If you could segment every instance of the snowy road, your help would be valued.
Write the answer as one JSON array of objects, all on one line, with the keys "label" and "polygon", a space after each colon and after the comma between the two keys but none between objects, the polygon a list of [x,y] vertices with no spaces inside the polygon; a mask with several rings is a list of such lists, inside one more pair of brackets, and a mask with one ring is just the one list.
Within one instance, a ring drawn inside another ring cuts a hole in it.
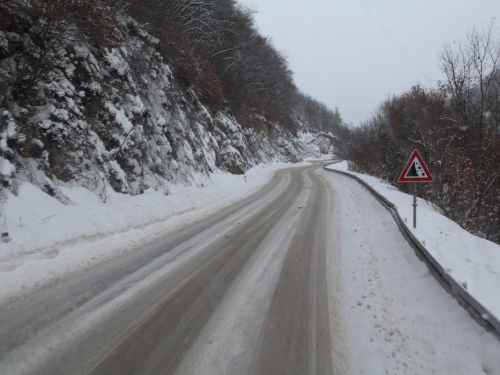
[{"label": "snowy road", "polygon": [[45,288],[34,296],[0,309],[0,373],[5,374],[324,374],[422,374],[498,374],[500,370],[500,342],[476,324],[458,304],[441,289],[401,236],[389,213],[353,180],[320,170],[319,164],[310,167],[281,170],[269,185],[256,195],[159,243],[129,254]]}]

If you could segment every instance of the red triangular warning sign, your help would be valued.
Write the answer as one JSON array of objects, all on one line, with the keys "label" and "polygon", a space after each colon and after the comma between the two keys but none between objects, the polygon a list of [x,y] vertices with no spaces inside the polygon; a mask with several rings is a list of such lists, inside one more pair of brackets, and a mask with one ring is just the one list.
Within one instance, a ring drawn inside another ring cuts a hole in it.
[{"label": "red triangular warning sign", "polygon": [[433,178],[418,151],[419,150],[414,150],[400,177],[399,176],[398,182],[428,182],[433,181]]}]

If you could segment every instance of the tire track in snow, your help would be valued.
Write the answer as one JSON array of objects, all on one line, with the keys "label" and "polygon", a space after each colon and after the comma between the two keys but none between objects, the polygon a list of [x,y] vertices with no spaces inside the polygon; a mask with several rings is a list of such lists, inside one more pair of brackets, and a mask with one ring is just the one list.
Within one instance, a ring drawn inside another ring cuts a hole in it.
[{"label": "tire track in snow", "polygon": [[332,374],[331,346],[327,297],[326,264],[326,229],[330,203],[329,187],[317,175],[312,175],[312,193],[292,239],[292,243],[283,266],[271,306],[261,332],[257,355],[251,373],[258,374]]},{"label": "tire track in snow", "polygon": [[33,300],[3,314],[0,321],[2,325],[2,357],[0,361],[0,373],[18,374],[27,373],[65,374],[78,369],[77,373],[86,373],[87,359],[100,351],[102,346],[107,347],[109,342],[121,337],[135,327],[137,320],[149,316],[157,304],[169,295],[165,290],[174,290],[183,272],[189,274],[201,263],[213,256],[217,244],[227,244],[225,233],[232,235],[240,231],[239,224],[250,226],[275,209],[272,203],[294,193],[298,188],[301,182],[291,183],[291,176],[300,173],[288,170],[278,172],[278,177],[257,195],[214,216],[165,241],[108,264],[104,264],[89,272],[40,293]]},{"label": "tire track in snow", "polygon": [[299,174],[292,184],[292,188],[277,203],[266,208],[261,215],[234,236],[227,237],[228,245],[221,249],[217,246],[204,251],[217,254],[187,275],[189,279],[177,294],[160,306],[154,314],[142,324],[93,369],[92,374],[127,373],[156,374],[160,372],[170,373],[178,368],[187,352],[196,344],[204,329],[223,301],[227,299],[232,286],[238,279],[256,253],[259,247],[296,200],[302,191],[304,180]]}]

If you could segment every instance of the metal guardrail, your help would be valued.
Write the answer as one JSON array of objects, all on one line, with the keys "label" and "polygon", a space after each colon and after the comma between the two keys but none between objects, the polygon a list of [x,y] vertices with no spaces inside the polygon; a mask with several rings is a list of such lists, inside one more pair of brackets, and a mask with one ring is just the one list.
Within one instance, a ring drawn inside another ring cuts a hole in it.
[{"label": "metal guardrail", "polygon": [[500,321],[493,315],[479,302],[461,285],[452,277],[448,274],[442,266],[412,233],[400,215],[395,205],[380,194],[364,181],[357,177],[349,173],[342,171],[327,169],[327,166],[337,163],[341,161],[336,161],[323,167],[324,170],[340,174],[346,176],[355,180],[367,189],[373,196],[379,200],[386,209],[390,212],[404,237],[410,245],[415,251],[417,255],[428,267],[430,271],[444,289],[457,300],[460,305],[470,314],[473,319],[486,329],[491,332],[500,340]]}]

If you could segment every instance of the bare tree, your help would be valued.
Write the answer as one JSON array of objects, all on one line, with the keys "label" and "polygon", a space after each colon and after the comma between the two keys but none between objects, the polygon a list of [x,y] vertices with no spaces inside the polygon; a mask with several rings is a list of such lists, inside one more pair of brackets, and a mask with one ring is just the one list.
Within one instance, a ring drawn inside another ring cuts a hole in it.
[{"label": "bare tree", "polygon": [[500,38],[496,37],[497,31],[493,21],[481,29],[475,28],[467,32],[467,41],[452,44],[447,43],[439,55],[440,67],[447,77],[447,81],[440,86],[448,93],[458,116],[457,120],[461,122],[464,129],[472,127],[475,138],[475,144],[481,151],[484,145],[485,123],[485,107],[491,92],[495,87],[493,86],[500,63]]}]

